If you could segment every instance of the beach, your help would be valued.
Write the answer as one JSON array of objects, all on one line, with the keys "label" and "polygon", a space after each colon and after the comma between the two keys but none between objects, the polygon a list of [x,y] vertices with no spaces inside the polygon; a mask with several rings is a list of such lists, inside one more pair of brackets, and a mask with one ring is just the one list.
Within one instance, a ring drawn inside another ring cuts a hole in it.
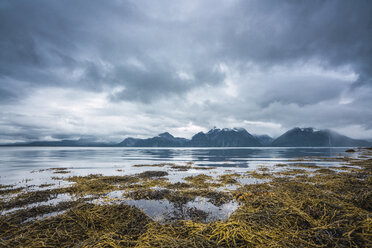
[{"label": "beach", "polygon": [[46,168],[31,171],[33,175],[49,175],[53,181],[33,186],[26,179],[23,186],[2,184],[0,189],[1,199],[1,229],[0,244],[5,247],[272,247],[328,247],[332,246],[349,247],[367,247],[371,245],[372,225],[371,213],[372,207],[372,149],[358,149],[342,155],[321,157],[310,156],[287,159],[285,163],[272,163],[253,166],[249,169],[242,167],[202,166],[190,161],[185,163],[171,163],[135,164],[125,169],[115,168],[115,173],[78,175],[71,175],[73,169],[64,167]]}]

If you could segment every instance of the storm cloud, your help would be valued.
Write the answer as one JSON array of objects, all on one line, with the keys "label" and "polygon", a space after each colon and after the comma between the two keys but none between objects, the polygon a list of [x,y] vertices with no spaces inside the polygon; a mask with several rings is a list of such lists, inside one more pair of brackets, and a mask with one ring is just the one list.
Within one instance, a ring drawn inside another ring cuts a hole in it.
[{"label": "storm cloud", "polygon": [[367,0],[291,1],[228,0],[224,1],[118,0],[109,1],[91,0],[68,1],[48,0],[2,0],[0,7],[0,143],[33,140],[52,140],[66,138],[94,137],[107,141],[118,141],[127,136],[146,137],[165,131],[187,137],[198,131],[204,131],[214,126],[225,127],[245,127],[250,133],[266,133],[275,136],[294,126],[309,126],[332,129],[355,138],[372,138],[372,2]]}]

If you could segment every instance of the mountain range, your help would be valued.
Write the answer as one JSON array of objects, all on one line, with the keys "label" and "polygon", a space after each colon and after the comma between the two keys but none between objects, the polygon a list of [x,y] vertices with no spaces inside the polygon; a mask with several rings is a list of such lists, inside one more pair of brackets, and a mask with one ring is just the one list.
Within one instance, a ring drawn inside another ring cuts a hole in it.
[{"label": "mountain range", "polygon": [[222,128],[224,129],[214,128],[207,132],[200,132],[196,134],[190,139],[175,137],[167,132],[162,133],[152,138],[142,139],[129,137],[118,143],[105,143],[82,139],[76,140],[46,141],[39,141],[24,143],[8,144],[12,146],[86,146],[133,147],[261,147],[265,146],[280,147],[363,147],[372,146],[372,142],[364,140],[353,139],[330,130],[319,130],[312,128],[300,128],[296,127],[286,132],[275,139],[267,135],[252,135],[243,128]]},{"label": "mountain range", "polygon": [[360,146],[362,147],[371,146],[372,143],[364,140],[353,139],[330,130],[318,130],[311,128],[298,128],[298,127],[290,130],[285,133],[272,141],[271,146],[282,147],[353,147]]}]

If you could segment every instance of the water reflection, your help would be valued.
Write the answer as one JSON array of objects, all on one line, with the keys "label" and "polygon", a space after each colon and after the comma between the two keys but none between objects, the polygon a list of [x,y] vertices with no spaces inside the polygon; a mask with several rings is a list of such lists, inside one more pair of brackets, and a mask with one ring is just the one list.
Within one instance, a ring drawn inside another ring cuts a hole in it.
[{"label": "water reflection", "polygon": [[64,167],[81,171],[81,173],[109,173],[119,168],[129,168],[135,164],[176,163],[180,164],[189,162],[193,162],[197,165],[202,166],[253,168],[257,165],[263,164],[268,165],[279,163],[284,163],[291,159],[298,157],[318,156],[323,157],[330,157],[344,154],[345,148],[102,148],[60,147],[0,147],[0,178],[24,176],[33,170],[55,167]]}]

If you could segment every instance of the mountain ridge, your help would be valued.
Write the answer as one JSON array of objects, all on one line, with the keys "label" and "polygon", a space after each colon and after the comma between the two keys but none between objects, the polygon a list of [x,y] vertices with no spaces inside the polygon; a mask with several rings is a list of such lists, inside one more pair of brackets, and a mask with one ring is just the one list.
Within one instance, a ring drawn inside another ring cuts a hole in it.
[{"label": "mountain ridge", "polygon": [[339,134],[331,130],[318,130],[310,127],[306,128],[301,128],[297,127],[292,129],[291,129],[275,139],[271,144],[271,146],[278,147],[332,147],[355,146],[369,146],[372,144],[370,142],[363,140],[359,140],[350,138],[344,135]]},{"label": "mountain ridge", "polygon": [[296,127],[289,130],[275,139],[267,135],[253,135],[243,128],[224,128],[220,129],[215,127],[205,133],[203,132],[198,132],[189,139],[174,136],[168,132],[161,133],[156,136],[144,139],[128,137],[118,143],[109,143],[90,141],[81,139],[77,140],[45,141],[37,141],[21,143],[0,145],[3,146],[72,146],[81,147],[85,146],[92,147],[182,147],[261,147],[265,146],[274,147],[357,147],[361,146],[364,147],[372,145],[370,141],[354,139],[330,130],[319,130],[310,127],[306,128],[302,128]]}]

